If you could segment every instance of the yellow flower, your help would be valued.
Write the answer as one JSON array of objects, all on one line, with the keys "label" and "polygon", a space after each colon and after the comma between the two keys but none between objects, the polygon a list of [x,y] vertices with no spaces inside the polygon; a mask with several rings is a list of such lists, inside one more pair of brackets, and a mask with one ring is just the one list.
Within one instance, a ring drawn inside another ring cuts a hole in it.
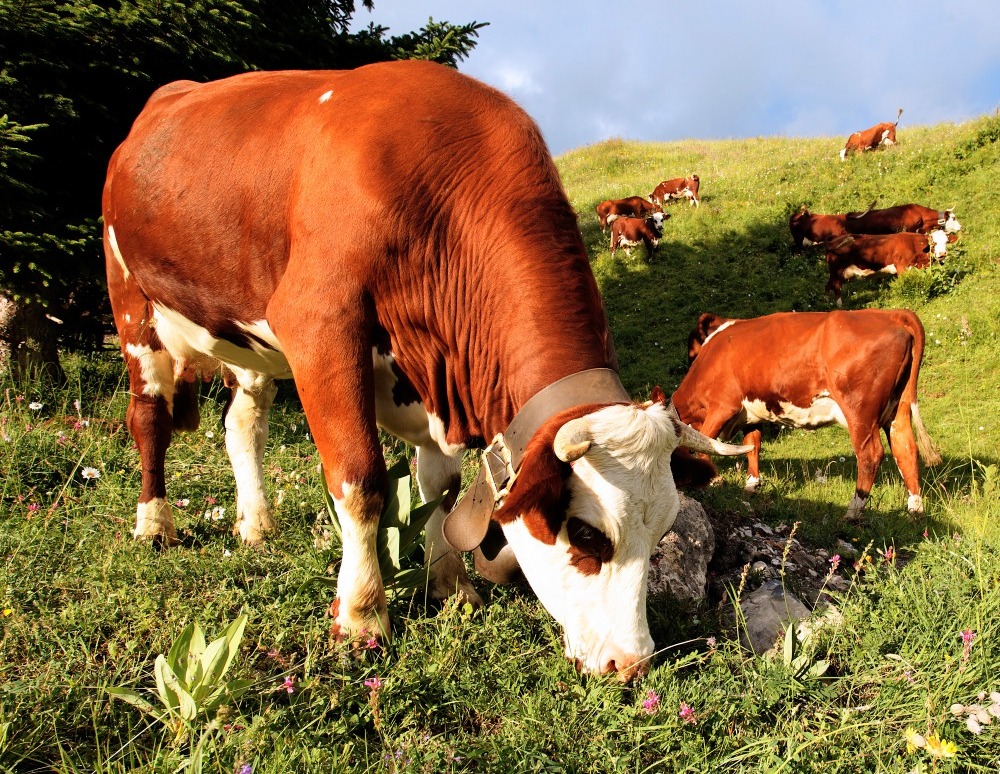
[{"label": "yellow flower", "polygon": [[12,608],[5,608],[2,612],[3,617],[7,617],[11,616],[14,612]]},{"label": "yellow flower", "polygon": [[954,757],[957,752],[957,746],[953,743],[949,741],[940,739],[936,733],[930,733],[926,739],[926,750],[934,757],[941,758]]},{"label": "yellow flower", "polygon": [[912,728],[907,728],[904,734],[907,746],[907,753],[911,754],[917,749],[925,747],[928,741],[920,734]]}]

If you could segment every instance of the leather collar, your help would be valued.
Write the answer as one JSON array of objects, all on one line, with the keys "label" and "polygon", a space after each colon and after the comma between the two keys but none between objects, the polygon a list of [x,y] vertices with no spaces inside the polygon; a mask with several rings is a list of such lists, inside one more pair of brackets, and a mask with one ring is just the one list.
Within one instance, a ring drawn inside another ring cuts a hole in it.
[{"label": "leather collar", "polygon": [[494,511],[499,507],[516,478],[525,449],[539,428],[552,416],[573,407],[590,403],[619,403],[631,401],[616,372],[606,368],[594,368],[571,374],[547,386],[533,396],[518,412],[504,433],[499,433],[482,453],[482,463],[476,477],[460,500],[446,517],[443,526],[445,540],[458,551],[471,551],[479,546],[486,534]]}]

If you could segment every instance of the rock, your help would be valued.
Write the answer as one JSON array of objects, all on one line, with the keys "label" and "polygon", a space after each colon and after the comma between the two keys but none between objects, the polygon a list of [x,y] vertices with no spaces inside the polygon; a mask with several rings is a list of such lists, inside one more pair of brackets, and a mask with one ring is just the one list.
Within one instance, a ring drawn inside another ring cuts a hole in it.
[{"label": "rock", "polygon": [[648,594],[668,593],[676,599],[686,601],[699,601],[705,597],[708,565],[715,550],[714,532],[705,510],[700,503],[681,494],[679,512],[672,528],[660,541],[651,558],[648,586]]},{"label": "rock", "polygon": [[810,616],[810,611],[800,600],[785,591],[780,580],[769,580],[741,600],[740,604],[746,627],[740,627],[740,640],[743,645],[758,654],[763,654],[774,646],[779,636],[783,635],[787,622],[803,620]]}]

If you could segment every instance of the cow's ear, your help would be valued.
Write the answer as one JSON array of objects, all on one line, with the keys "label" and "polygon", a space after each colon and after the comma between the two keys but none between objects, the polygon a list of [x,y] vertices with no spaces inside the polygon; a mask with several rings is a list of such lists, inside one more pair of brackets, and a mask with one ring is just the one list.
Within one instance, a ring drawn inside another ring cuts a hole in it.
[{"label": "cow's ear", "polygon": [[667,402],[667,397],[661,387],[658,385],[651,390],[650,400],[655,403],[660,403],[665,405]]}]

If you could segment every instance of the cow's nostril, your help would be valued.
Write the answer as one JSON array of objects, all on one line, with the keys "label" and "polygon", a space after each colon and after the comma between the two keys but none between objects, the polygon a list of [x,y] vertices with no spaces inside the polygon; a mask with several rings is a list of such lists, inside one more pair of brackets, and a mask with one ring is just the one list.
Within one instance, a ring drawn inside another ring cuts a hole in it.
[{"label": "cow's nostril", "polygon": [[616,662],[613,658],[606,663],[604,665],[601,671],[601,674],[607,674],[618,671],[618,668]]}]

